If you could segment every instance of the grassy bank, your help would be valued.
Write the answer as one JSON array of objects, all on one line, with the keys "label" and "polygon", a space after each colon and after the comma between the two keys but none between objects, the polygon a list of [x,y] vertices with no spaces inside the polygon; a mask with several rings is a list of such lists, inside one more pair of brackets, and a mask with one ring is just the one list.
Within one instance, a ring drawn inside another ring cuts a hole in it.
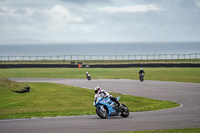
[{"label": "grassy bank", "polygon": [[200,128],[186,128],[184,129],[170,129],[160,130],[156,130],[142,131],[137,131],[123,132],[116,132],[119,133],[200,133]]},{"label": "grassy bank", "polygon": [[[11,87],[12,81],[0,80],[0,119],[17,118],[41,117],[48,116],[58,116],[81,115],[86,115],[95,114],[95,108],[93,105],[94,94],[93,90],[84,89],[82,88],[63,85],[59,84],[47,83],[27,83],[31,88],[30,92],[21,94],[10,91],[16,87]],[[152,99],[133,96],[111,93],[114,96],[121,96],[120,102],[121,102],[128,106],[131,112],[140,111],[144,111],[157,110],[176,107],[179,106],[177,103],[165,101],[156,100]],[[17,85],[19,83],[13,82]]]},{"label": "grassy bank", "polygon": [[[17,77],[22,78],[80,78],[84,79],[85,77],[85,72],[88,71],[91,75],[93,80],[94,79],[138,79],[138,72],[141,68],[80,68],[82,69],[74,68],[21,68],[19,69],[0,69],[0,75],[6,77],[13,78]],[[170,81],[181,82],[183,82],[200,83],[200,68],[144,68],[145,73],[145,80]]]},{"label": "grassy bank", "polygon": [[20,83],[8,80],[9,79],[0,76],[0,87],[1,91],[9,92],[12,91],[19,91],[25,89],[23,88],[27,86],[28,85],[24,83]]}]

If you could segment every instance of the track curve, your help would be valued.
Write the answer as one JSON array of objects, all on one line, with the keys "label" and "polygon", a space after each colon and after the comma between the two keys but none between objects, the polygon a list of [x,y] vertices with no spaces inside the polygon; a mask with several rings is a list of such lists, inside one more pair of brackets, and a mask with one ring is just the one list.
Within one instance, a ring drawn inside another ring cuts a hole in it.
[{"label": "track curve", "polygon": [[97,115],[83,116],[73,116],[49,118],[14,119],[8,120],[0,120],[0,132],[3,133],[28,133],[26,132],[33,133],[37,132],[48,133],[67,133],[81,133],[86,132],[90,133],[107,132],[126,131],[147,130],[167,129],[180,128],[185,128],[200,127],[200,84],[194,83],[167,82],[157,81],[150,81],[140,82],[136,80],[112,79],[100,79],[96,80],[88,81],[84,79],[70,79],[36,78],[12,78],[11,80],[22,82],[47,82],[64,84],[68,85],[81,87],[91,89],[98,85],[106,90],[119,93],[125,94],[145,97],[162,100],[172,101],[180,103],[182,106],[177,108],[155,111],[151,111],[130,113],[130,115],[128,118],[114,117],[110,117],[107,119],[100,119]]}]

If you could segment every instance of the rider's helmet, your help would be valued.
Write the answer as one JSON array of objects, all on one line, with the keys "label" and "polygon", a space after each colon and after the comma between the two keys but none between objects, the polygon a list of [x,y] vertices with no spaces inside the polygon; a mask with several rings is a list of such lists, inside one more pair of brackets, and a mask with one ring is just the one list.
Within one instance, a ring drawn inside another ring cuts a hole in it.
[{"label": "rider's helmet", "polygon": [[88,72],[85,73],[88,74]]},{"label": "rider's helmet", "polygon": [[98,86],[97,85],[94,89],[95,94],[100,94],[101,90],[102,89]]},{"label": "rider's helmet", "polygon": [[140,69],[143,70],[143,68]]}]

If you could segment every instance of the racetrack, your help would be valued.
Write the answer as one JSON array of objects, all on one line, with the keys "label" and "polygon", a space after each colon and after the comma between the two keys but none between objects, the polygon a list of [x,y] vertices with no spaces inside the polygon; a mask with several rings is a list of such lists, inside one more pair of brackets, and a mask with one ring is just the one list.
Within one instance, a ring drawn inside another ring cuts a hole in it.
[{"label": "racetrack", "polygon": [[155,81],[148,81],[140,82],[136,80],[110,79],[111,80],[104,79],[100,79],[96,80],[88,81],[84,79],[69,79],[27,78],[14,78],[10,80],[21,82],[48,82],[64,84],[73,86],[77,86],[91,89],[98,85],[99,86],[108,91],[116,92],[124,94],[139,96],[157,99],[177,102],[181,104],[181,106],[176,108],[156,111],[136,112],[130,113],[130,116],[128,118],[116,117],[110,117],[107,119],[100,119],[97,115],[83,116],[73,116],[49,118],[48,117],[44,118],[18,119],[4,120],[0,120],[0,132],[3,133],[34,133],[38,132],[45,133],[80,133],[89,132],[93,133],[104,132],[129,131],[144,130],[171,129],[178,128],[185,128],[200,127],[200,84],[192,83],[169,82]]}]

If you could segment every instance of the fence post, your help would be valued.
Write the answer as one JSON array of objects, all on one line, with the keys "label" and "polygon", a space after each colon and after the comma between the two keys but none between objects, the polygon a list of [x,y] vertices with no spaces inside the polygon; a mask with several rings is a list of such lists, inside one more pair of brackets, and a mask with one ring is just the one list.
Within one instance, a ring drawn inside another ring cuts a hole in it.
[{"label": "fence post", "polygon": [[197,52],[196,54],[196,61],[197,59]]}]

